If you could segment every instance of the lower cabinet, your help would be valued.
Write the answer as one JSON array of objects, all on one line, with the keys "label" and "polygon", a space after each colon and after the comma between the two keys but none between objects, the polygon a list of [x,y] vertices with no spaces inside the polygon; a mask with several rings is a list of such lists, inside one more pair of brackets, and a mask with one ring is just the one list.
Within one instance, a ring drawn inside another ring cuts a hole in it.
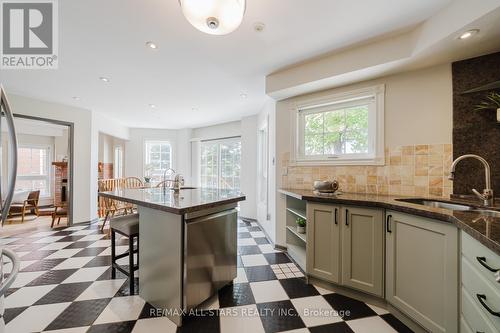
[{"label": "lower cabinet", "polygon": [[312,276],[378,296],[383,297],[384,253],[384,214],[382,209],[361,208],[352,206],[339,206],[307,203],[307,210],[307,274]]},{"label": "lower cabinet", "polygon": [[458,332],[458,230],[454,225],[393,211],[386,212],[386,299],[397,308],[408,315],[425,328],[432,332]]},{"label": "lower cabinet", "polygon": [[307,265],[307,273],[312,276],[336,283],[340,283],[340,211],[340,206],[316,204],[308,204],[307,207]]},{"label": "lower cabinet", "polygon": [[342,214],[343,219],[342,232],[342,285],[357,289],[378,296],[383,296],[384,256],[384,210],[353,207],[342,207]]}]

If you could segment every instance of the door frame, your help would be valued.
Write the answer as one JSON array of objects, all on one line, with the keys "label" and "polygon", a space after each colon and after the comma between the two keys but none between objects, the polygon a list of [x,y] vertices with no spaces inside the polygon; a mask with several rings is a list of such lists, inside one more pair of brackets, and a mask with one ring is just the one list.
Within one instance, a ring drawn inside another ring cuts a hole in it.
[{"label": "door frame", "polygon": [[68,130],[69,143],[68,141],[69,157],[68,167],[69,185],[70,190],[69,195],[68,218],[68,226],[72,226],[73,222],[74,186],[74,123],[70,122],[53,119],[14,113],[14,119],[17,118],[46,122],[58,125],[67,126],[69,131]]}]

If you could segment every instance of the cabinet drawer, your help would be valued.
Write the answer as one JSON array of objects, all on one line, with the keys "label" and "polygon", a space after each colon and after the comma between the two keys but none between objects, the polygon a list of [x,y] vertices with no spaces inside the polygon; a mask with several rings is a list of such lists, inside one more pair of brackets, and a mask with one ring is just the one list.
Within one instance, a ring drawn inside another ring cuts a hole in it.
[{"label": "cabinet drawer", "polygon": [[496,282],[495,276],[495,272],[493,272],[484,266],[488,266],[493,269],[500,269],[500,256],[499,256],[481,244],[476,240],[466,233],[462,231],[461,233],[462,247],[462,253],[483,277],[492,284],[493,287],[500,291],[500,283]]},{"label": "cabinet drawer", "polygon": [[[487,306],[493,311],[500,312],[500,293],[485,279],[481,275],[473,266],[468,259],[462,256],[462,287],[470,296],[471,300],[485,317],[500,331],[500,317],[492,314],[488,312],[485,306]],[[477,295],[483,295],[487,297],[483,301],[485,305],[481,304]],[[464,305],[462,305],[462,313],[467,314],[464,309]],[[467,316],[467,321],[471,324],[471,319]],[[477,330],[474,326],[473,330]]]},{"label": "cabinet drawer", "polygon": [[462,305],[461,332],[475,332],[494,333],[498,332],[494,326],[487,318],[478,307],[473,298],[468,291],[462,288],[461,293]]}]

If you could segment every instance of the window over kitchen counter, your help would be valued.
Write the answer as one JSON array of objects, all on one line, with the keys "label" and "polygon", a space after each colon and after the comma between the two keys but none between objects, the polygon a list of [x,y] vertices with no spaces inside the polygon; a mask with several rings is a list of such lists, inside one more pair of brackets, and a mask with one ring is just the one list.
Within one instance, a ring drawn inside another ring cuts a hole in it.
[{"label": "window over kitchen counter", "polygon": [[337,165],[384,165],[384,85],[379,86],[307,100],[302,100],[294,105],[296,112],[296,123],[294,155],[294,162],[299,165],[324,165],[328,164]]}]

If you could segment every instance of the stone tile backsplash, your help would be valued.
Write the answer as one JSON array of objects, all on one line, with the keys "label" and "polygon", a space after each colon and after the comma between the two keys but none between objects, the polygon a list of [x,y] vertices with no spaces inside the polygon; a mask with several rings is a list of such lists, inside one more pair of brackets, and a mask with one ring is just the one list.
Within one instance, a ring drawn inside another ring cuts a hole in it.
[{"label": "stone tile backsplash", "polygon": [[326,180],[337,179],[340,185],[340,189],[345,192],[351,192],[375,194],[384,194],[410,196],[424,196],[448,198],[452,192],[452,182],[447,179],[452,161],[452,144],[433,144],[431,145],[418,145],[393,147],[385,149],[385,159],[386,165],[382,166],[298,166],[290,164],[290,153],[283,153],[280,157],[281,166],[287,169],[287,175],[282,176],[282,187],[293,189],[312,189],[313,180]]}]

